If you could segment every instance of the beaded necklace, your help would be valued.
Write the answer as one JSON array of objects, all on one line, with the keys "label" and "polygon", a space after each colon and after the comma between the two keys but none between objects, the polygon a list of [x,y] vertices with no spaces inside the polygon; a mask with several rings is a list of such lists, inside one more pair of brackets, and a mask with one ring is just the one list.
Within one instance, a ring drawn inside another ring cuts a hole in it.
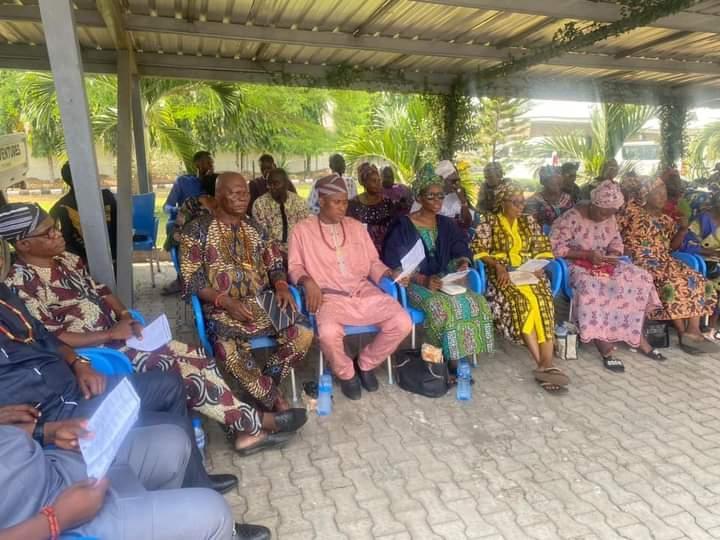
[{"label": "beaded necklace", "polygon": [[341,274],[346,274],[346,268],[343,248],[346,242],[347,237],[343,221],[340,221],[341,230],[343,235],[342,242],[338,245],[336,237],[335,224],[332,225],[333,239],[333,245],[326,239],[320,219],[318,219],[318,224],[322,240],[328,248],[335,251],[336,256]]},{"label": "beaded necklace", "polygon": [[0,326],[0,332],[13,341],[25,344],[33,343],[34,339],[32,326],[30,323],[20,311],[10,304],[0,299],[0,305],[3,306],[14,313],[20,320],[28,333],[28,338],[22,338],[17,336],[8,329],[1,325]]}]

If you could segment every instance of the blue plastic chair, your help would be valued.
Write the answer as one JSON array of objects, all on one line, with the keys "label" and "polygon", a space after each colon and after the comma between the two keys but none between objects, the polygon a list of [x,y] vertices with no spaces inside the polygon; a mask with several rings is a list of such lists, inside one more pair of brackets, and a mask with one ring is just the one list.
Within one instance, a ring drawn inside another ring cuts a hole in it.
[{"label": "blue plastic chair", "polygon": [[679,251],[672,252],[673,259],[674,258],[681,261],[693,270],[697,272],[702,273],[702,271],[698,257],[691,253]]},{"label": "blue plastic chair", "polygon": [[61,535],[60,535],[59,539],[62,540],[100,540],[96,537],[82,536],[76,533],[71,532],[69,533],[65,533]]},{"label": "blue plastic chair", "polygon": [[[398,286],[399,294],[399,299],[402,305],[410,317],[413,323],[413,327],[411,337],[411,347],[415,349],[416,343],[416,330],[415,326],[419,324],[423,324],[425,320],[425,315],[423,311],[410,305],[407,298],[407,292],[404,287]],[[486,278],[484,264],[478,269],[470,269],[468,276],[468,286],[471,291],[480,294],[484,294],[486,289]]]},{"label": "blue plastic chair", "polygon": [[[134,373],[134,368],[126,355],[119,351],[111,348],[101,347],[88,347],[76,349],[77,354],[87,357],[90,361],[93,368],[97,371],[107,376],[120,376]],[[145,319],[139,311],[133,310],[129,310],[134,319],[145,326]]]},{"label": "blue plastic chair", "polygon": [[[699,257],[694,254],[678,251],[672,252],[673,258],[679,260],[695,271],[706,275],[707,270],[704,261],[700,262],[701,257]],[[560,258],[556,259],[563,269],[563,284],[562,288],[565,295],[571,300],[573,296],[573,292],[569,282],[570,273],[568,263],[565,259]],[[629,256],[624,256],[619,259],[629,263],[633,262]]]},{"label": "blue plastic chair", "polygon": [[179,276],[180,274],[180,266],[178,248],[177,246],[173,246],[170,251],[171,259],[174,267]]},{"label": "blue plastic chair", "polygon": [[698,262],[698,263],[700,270],[699,270],[701,274],[705,277],[707,277],[708,273],[707,264],[704,258],[698,254],[694,254]]},{"label": "blue plastic chair", "polygon": [[87,357],[90,361],[93,368],[100,373],[107,376],[121,376],[133,373],[133,367],[126,355],[121,352],[114,349],[101,347],[94,347],[90,348],[81,348],[76,350],[77,354]]},{"label": "blue plastic chair", "polygon": [[[191,297],[191,303],[196,329],[201,346],[208,357],[214,356],[214,349],[208,337],[208,335],[201,302],[198,296],[194,294]],[[277,341],[274,337],[268,336],[259,336],[249,340],[251,350],[258,350],[277,346]],[[297,395],[296,382],[294,368],[290,368],[293,402],[297,402]],[[290,291],[299,309],[302,307],[300,294],[295,287],[290,286]]]},{"label": "blue plastic chair", "polygon": [[[381,330],[376,326],[372,325],[360,326],[344,325],[345,336],[352,336],[373,333],[377,333]],[[383,277],[378,287],[396,300],[399,300],[396,284],[388,278]],[[304,303],[301,304],[303,313],[309,318],[316,336],[317,336],[317,324],[315,316],[309,313]],[[393,385],[392,364],[391,356],[387,358],[388,374],[388,384]],[[321,347],[319,349],[319,361],[318,376],[324,372],[324,358]]]},{"label": "blue plastic chair", "polygon": [[157,267],[157,271],[160,272],[159,260],[157,259],[156,248],[156,244],[159,224],[159,220],[155,215],[155,192],[133,195],[133,251],[150,252],[148,257],[150,265],[152,287],[155,288],[155,280],[153,266],[155,260]]},{"label": "blue plastic chair", "polygon": [[[552,296],[556,297],[563,288],[564,268],[558,259],[552,259],[545,268],[545,271],[549,280]],[[473,291],[481,294],[485,294],[487,282],[485,264],[479,259],[476,263],[476,269],[480,275],[482,282],[482,289],[479,291]]]}]

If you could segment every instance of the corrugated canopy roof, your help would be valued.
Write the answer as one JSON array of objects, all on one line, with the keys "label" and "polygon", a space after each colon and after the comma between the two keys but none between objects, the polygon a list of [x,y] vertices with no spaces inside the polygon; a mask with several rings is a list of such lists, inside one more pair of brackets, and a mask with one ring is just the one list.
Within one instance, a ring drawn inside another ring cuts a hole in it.
[{"label": "corrugated canopy roof", "polygon": [[[619,7],[612,2],[577,0],[317,0],[76,0],[76,21],[87,72],[115,72],[116,37],[105,24],[111,22],[120,30],[122,40],[132,48],[140,75],[281,83],[448,92],[459,75],[478,93],[514,95],[549,98],[653,101],[664,95],[684,95],[699,103],[710,103],[720,95],[720,0],[699,1],[690,9],[577,52],[566,54],[511,78],[473,87],[479,72],[508,58],[509,54],[520,55],[551,42],[556,31],[569,21],[613,21],[619,17]],[[47,70],[48,62],[37,0],[18,0],[0,6],[0,67]]]}]

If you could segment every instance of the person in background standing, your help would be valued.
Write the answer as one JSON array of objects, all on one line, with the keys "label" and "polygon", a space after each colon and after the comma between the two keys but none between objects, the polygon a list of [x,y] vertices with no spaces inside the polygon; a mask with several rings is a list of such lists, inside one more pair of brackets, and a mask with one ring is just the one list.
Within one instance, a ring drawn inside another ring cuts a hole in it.
[{"label": "person in background standing", "polygon": [[[332,154],[329,159],[329,166],[332,172],[344,179],[346,185],[349,201],[357,196],[357,186],[355,181],[350,177],[345,176],[346,168],[345,158],[340,154]],[[316,180],[314,183],[309,196],[308,203],[311,212],[317,215],[319,212],[319,196],[317,190],[317,182],[320,180]]]},{"label": "person in background standing", "polygon": [[[196,174],[189,174],[178,176],[164,204],[164,210],[169,216],[168,224],[166,228],[166,241],[163,247],[168,252],[172,247],[173,222],[176,218],[178,210],[184,204],[186,200],[204,194],[202,178],[214,173],[214,161],[209,151],[199,151],[192,156]],[[182,289],[178,278],[162,289],[161,294],[165,296],[179,294]]]},{"label": "person in background standing", "polygon": [[603,181],[608,180],[617,183],[616,177],[618,176],[620,169],[617,160],[613,158],[605,160],[602,165],[600,175],[590,182],[587,183],[582,186],[580,200],[590,200],[591,191],[597,188]]},{"label": "person in background standing", "polygon": [[294,192],[289,191],[290,182],[286,170],[278,168],[269,172],[267,182],[269,191],[258,198],[253,208],[253,217],[267,232],[270,239],[278,244],[284,260],[285,266],[287,268],[288,241],[292,228],[300,221],[308,217],[310,213],[304,200]]},{"label": "person in background standing", "polygon": [[[69,162],[65,162],[61,169],[62,178],[69,188],[69,192],[56,202],[50,210],[50,214],[60,225],[66,245],[66,250],[78,256],[87,264],[87,258],[72,176]],[[117,204],[114,194],[108,189],[102,189],[101,193],[113,263],[116,264],[117,248]]]},{"label": "person in background standing", "polygon": [[527,200],[524,213],[532,215],[537,223],[542,227],[551,227],[554,221],[573,206],[572,199],[567,193],[563,192],[561,186],[562,179],[559,167],[557,167],[549,166],[540,167],[539,176],[542,189]]},{"label": "person in background standing", "polygon": [[203,193],[200,178],[206,175],[214,173],[214,161],[209,151],[199,151],[193,155],[193,163],[196,170],[196,174],[189,174],[178,176],[164,204],[164,210],[174,218],[174,212],[187,198],[199,196]]},{"label": "person in background standing", "polygon": [[[269,178],[270,172],[276,169],[276,165],[273,156],[268,154],[264,154],[260,156],[259,161],[261,176],[254,179],[249,183],[250,193],[250,201],[247,213],[251,215],[254,202],[260,197],[269,191]],[[285,173],[285,179],[287,185],[286,190],[296,194],[296,188]]]},{"label": "person in background standing", "polygon": [[375,165],[366,162],[357,167],[358,178],[365,191],[349,201],[347,212],[348,216],[356,219],[364,224],[379,254],[382,253],[384,239],[390,224],[398,214],[397,205],[389,199],[384,197],[379,171]]},{"label": "person in background standing", "polygon": [[383,190],[383,196],[398,204],[398,211],[403,215],[408,213],[412,205],[413,199],[412,192],[408,186],[401,184],[395,183],[394,172],[390,166],[386,166],[381,169],[381,174]]},{"label": "person in background standing", "polygon": [[478,212],[483,213],[494,212],[496,193],[505,182],[503,169],[499,162],[491,162],[486,165],[484,169],[484,174],[485,180],[480,187],[476,207]]},{"label": "person in background standing", "polygon": [[580,188],[577,184],[577,172],[579,168],[579,163],[568,162],[561,165],[562,187],[562,191],[570,196],[573,204],[579,201],[580,195]]}]

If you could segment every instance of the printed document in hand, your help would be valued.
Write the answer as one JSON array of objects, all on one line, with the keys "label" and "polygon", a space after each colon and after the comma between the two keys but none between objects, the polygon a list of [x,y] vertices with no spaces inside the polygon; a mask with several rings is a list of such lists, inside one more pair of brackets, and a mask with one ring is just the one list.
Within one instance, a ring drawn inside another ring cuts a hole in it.
[{"label": "printed document in hand", "polygon": [[549,264],[550,260],[546,259],[531,259],[526,262],[519,267],[514,270],[520,272],[535,273],[535,272],[544,268]]},{"label": "printed document in hand", "polygon": [[127,346],[134,349],[146,352],[151,352],[156,350],[170,342],[172,338],[172,334],[170,329],[169,322],[166,315],[164,313],[143,329],[142,334],[142,341],[134,336],[125,341]]},{"label": "printed document in hand", "polygon": [[410,276],[422,262],[425,258],[425,252],[423,243],[420,238],[406,255],[401,260],[402,271],[394,281],[396,283],[407,276]]},{"label": "printed document in hand", "polygon": [[448,274],[441,278],[442,284],[449,284],[464,278],[469,274],[469,270],[462,271],[456,272]]},{"label": "printed document in hand", "polygon": [[88,477],[99,479],[105,476],[126,436],[139,417],[140,399],[129,380],[125,377],[107,396],[89,420],[87,429],[95,435],[90,439],[80,439],[79,444],[82,455],[86,464]]}]

